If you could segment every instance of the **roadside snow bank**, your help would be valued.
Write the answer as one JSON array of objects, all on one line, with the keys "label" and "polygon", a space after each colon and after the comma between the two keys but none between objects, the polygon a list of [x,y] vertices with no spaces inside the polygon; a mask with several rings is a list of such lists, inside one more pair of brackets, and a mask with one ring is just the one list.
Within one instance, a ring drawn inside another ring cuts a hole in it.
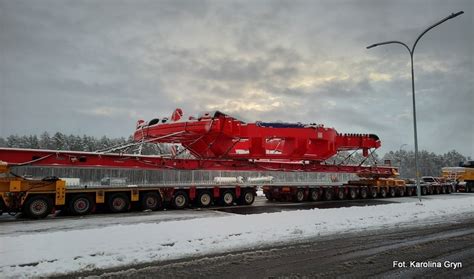
[{"label": "roadside snow bank", "polygon": [[474,201],[471,197],[457,199],[424,201],[423,205],[407,203],[359,207],[328,209],[318,209],[251,215],[240,215],[165,222],[148,224],[116,225],[100,228],[29,234],[17,236],[0,236],[0,275],[11,278],[53,275],[155,261],[175,259],[188,256],[222,252],[274,243],[331,234],[337,232],[342,232],[391,227],[401,223],[409,223],[418,224],[435,219],[441,219],[451,215],[458,215],[474,212]]}]

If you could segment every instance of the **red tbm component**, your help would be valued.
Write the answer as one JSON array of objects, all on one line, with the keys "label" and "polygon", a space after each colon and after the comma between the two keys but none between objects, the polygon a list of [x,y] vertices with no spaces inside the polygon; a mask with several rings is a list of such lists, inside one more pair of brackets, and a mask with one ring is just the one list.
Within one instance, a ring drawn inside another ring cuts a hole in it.
[{"label": "red tbm component", "polygon": [[197,158],[242,159],[255,159],[297,161],[307,160],[312,161],[323,161],[335,155],[338,151],[361,150],[366,157],[370,149],[380,147],[381,143],[378,137],[372,134],[339,134],[335,129],[313,124],[307,125],[299,123],[272,123],[264,122],[246,123],[218,111],[212,114],[208,113],[196,118],[191,117],[186,121],[182,120],[182,109],[176,109],[169,121],[166,117],[161,122],[158,118],[146,123],[142,120],[138,121],[136,130],[134,134],[134,141],[143,141],[159,143],[174,143],[181,144]]}]

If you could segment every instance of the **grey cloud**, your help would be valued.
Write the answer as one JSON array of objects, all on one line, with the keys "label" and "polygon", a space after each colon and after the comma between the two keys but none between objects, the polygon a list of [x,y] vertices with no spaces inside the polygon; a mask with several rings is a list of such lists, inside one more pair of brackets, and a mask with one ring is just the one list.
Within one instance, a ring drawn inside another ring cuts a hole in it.
[{"label": "grey cloud", "polygon": [[[279,120],[323,123],[342,132],[376,133],[382,138],[385,150],[396,149],[403,143],[412,143],[411,104],[411,86],[409,76],[409,58],[405,50],[394,46],[365,50],[366,45],[379,41],[395,39],[409,42],[427,25],[451,12],[465,10],[466,14],[438,27],[423,38],[415,55],[417,98],[419,108],[420,146],[433,151],[442,152],[455,148],[467,155],[473,155],[473,123],[465,118],[472,110],[474,64],[472,26],[474,8],[470,1],[350,1],[230,1],[50,1],[16,1],[0,0],[0,135],[39,133],[44,130],[97,135],[126,136],[131,133],[138,118],[149,118],[170,114],[175,107],[182,107],[186,112],[194,114],[209,107],[248,103],[267,105],[263,110],[235,110],[231,114],[249,120]],[[379,80],[371,75],[383,75]]]}]

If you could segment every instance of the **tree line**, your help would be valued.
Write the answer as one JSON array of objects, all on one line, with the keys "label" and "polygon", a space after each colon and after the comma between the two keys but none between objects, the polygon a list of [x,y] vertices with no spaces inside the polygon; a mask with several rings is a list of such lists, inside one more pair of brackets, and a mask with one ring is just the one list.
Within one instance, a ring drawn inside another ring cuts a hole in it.
[{"label": "tree line", "polygon": [[[424,150],[418,152],[419,172],[421,176],[440,176],[442,167],[451,167],[458,166],[461,163],[472,159],[461,154],[455,150],[453,150],[443,154],[437,154]],[[396,150],[398,151],[390,151],[383,156],[383,160],[390,160],[392,165],[398,167],[401,178],[411,178],[415,177],[415,155],[414,151]]]},{"label": "tree line", "polygon": [[[40,149],[82,151],[91,152],[107,149],[113,146],[118,146],[127,144],[132,142],[132,137],[109,138],[105,136],[99,138],[85,135],[81,136],[75,135],[68,135],[58,132],[51,135],[47,131],[39,135],[26,135],[24,136],[12,135],[5,138],[0,137],[0,147],[23,148]],[[464,162],[471,159],[454,150],[443,154],[437,154],[425,150],[419,151],[419,170],[421,175],[426,176],[440,176],[442,167],[458,166],[460,162]],[[387,160],[391,161],[392,166],[399,167],[400,176],[403,178],[411,178],[415,176],[415,157],[413,151],[398,150],[388,152],[381,158],[375,154],[366,160],[366,163],[371,164],[375,163],[382,164]],[[170,145],[162,144],[143,144],[140,149],[141,154],[148,155],[171,154],[175,152]],[[329,163],[339,163],[356,164],[360,162],[364,159],[359,153],[349,157],[350,153],[341,153],[327,161]],[[138,146],[132,146],[126,151],[134,153],[138,152]],[[179,157],[190,157],[187,152],[182,153],[178,150]],[[111,152],[120,152],[118,149]]]},{"label": "tree line", "polygon": [[[47,132],[45,132],[40,135],[24,135],[26,136],[11,135],[5,138],[0,137],[0,147],[21,148],[39,149],[58,150],[83,151],[88,152],[93,152],[101,150],[105,150],[115,146],[122,146],[133,142],[133,137],[126,138],[122,137],[118,138],[109,138],[105,136],[99,138],[85,135],[81,136],[75,135],[68,135],[58,132],[51,135]],[[141,146],[140,154],[149,155],[167,154],[171,152],[169,147],[162,144],[149,144],[146,143]],[[132,146],[127,150],[114,150],[110,152],[119,152],[127,151],[133,153],[138,152],[139,145]]]}]

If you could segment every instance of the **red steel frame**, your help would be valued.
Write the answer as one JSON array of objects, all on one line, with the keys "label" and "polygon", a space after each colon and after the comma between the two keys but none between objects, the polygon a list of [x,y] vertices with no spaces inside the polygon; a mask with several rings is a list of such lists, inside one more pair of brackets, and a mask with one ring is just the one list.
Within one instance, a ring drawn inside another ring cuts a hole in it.
[{"label": "red steel frame", "polygon": [[396,173],[396,169],[392,167],[375,166],[337,165],[332,165],[326,164],[316,161],[292,162],[281,162],[275,161],[253,160],[199,159],[180,159],[146,155],[124,154],[69,151],[44,150],[29,149],[0,148],[0,160],[6,162],[10,166],[21,166],[25,165],[34,166],[61,167],[100,168],[150,169],[204,170],[250,171],[289,171],[312,172],[354,173],[362,176],[381,177],[391,177]]}]

